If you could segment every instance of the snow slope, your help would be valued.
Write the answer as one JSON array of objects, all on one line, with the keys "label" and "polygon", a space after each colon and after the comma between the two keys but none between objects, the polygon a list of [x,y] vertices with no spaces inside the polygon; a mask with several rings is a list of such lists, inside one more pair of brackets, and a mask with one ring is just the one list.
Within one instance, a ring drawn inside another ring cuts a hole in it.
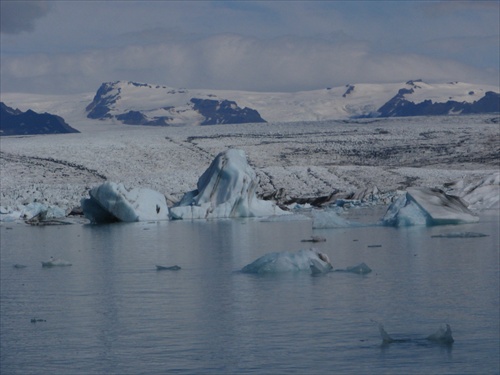
[{"label": "snow slope", "polygon": [[170,118],[169,125],[197,125],[203,122],[204,118],[191,102],[193,98],[218,101],[228,100],[234,101],[241,110],[246,107],[257,111],[263,119],[269,122],[294,122],[317,121],[376,116],[377,110],[397,96],[400,90],[404,91],[403,99],[416,104],[431,100],[434,104],[450,101],[461,103],[471,103],[479,101],[488,92],[500,92],[500,87],[457,82],[430,84],[417,80],[403,83],[369,84],[348,84],[344,86],[308,91],[286,93],[280,92],[256,92],[197,89],[178,89],[162,85],[146,84],[123,81],[103,84],[97,94],[90,93],[70,96],[54,96],[2,93],[2,100],[9,106],[23,110],[31,109],[38,112],[47,112],[56,114],[64,118],[71,126],[77,127],[79,123],[90,121],[87,117],[91,108],[86,111],[90,104],[97,99],[103,99],[111,117],[108,122],[120,122],[114,118],[132,111],[141,113],[148,118],[160,117],[164,116]]}]

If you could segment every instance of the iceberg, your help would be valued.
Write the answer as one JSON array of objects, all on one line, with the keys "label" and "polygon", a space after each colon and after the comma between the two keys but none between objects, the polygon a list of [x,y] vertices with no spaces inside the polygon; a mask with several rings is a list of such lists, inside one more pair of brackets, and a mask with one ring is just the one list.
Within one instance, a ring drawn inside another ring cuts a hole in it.
[{"label": "iceberg", "polygon": [[84,215],[88,219],[93,223],[105,223],[118,221],[127,222],[147,221],[168,220],[168,208],[166,199],[164,195],[156,191],[145,188],[134,188],[129,190],[121,183],[107,182],[91,189],[89,193],[90,198],[85,198],[81,200],[81,204]]},{"label": "iceberg", "polygon": [[477,182],[464,187],[458,194],[462,199],[468,203],[470,208],[478,210],[496,208],[496,209],[500,208],[500,172],[497,172]]},{"label": "iceberg", "polygon": [[306,271],[312,273],[312,274],[328,272],[332,270],[332,266],[327,255],[312,248],[310,249],[304,249],[294,253],[290,252],[278,252],[268,253],[242,268],[242,273],[253,273],[258,274],[288,272],[297,272]]},{"label": "iceberg", "polygon": [[282,210],[273,202],[257,199],[256,192],[258,185],[258,179],[256,173],[248,164],[244,151],[236,149],[230,149],[219,154],[198,180],[197,189],[186,193],[182,199],[170,209],[170,218],[175,219],[196,219],[219,218],[254,217],[289,214]]},{"label": "iceberg", "polygon": [[421,188],[410,188],[408,191],[397,199],[394,203],[390,205],[382,221],[383,225],[396,226],[427,225],[428,226],[446,224],[457,224],[477,222],[480,219],[471,212],[461,198],[451,195],[445,194],[442,190],[434,188]]}]

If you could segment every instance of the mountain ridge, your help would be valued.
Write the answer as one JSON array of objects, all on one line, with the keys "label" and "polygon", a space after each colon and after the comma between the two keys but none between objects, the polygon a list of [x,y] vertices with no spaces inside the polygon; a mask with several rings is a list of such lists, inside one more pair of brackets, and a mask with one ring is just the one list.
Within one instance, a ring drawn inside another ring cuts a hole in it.
[{"label": "mountain ridge", "polygon": [[[494,91],[497,87],[454,82],[443,84],[429,84],[419,80],[410,80],[403,84],[350,84],[340,87],[290,93],[265,93],[226,90],[178,89],[165,86],[127,81],[106,82],[101,85],[91,103],[87,107],[87,118],[98,119],[115,119],[125,124],[148,125],[204,125],[259,122],[285,122],[339,119],[467,114],[484,113],[495,113],[500,111],[500,95]],[[203,111],[210,108],[209,113]]]}]

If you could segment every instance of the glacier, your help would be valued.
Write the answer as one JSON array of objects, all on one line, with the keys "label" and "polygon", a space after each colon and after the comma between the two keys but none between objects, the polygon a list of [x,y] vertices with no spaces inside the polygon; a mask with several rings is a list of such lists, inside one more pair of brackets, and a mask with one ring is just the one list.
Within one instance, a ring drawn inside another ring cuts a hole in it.
[{"label": "glacier", "polygon": [[85,217],[93,223],[102,223],[118,221],[128,222],[145,221],[168,220],[168,208],[166,199],[164,195],[156,191],[146,188],[137,188],[127,189],[123,183],[105,182],[105,183],[95,187],[89,191],[90,198],[85,198],[81,200],[81,206]]},{"label": "glacier", "polygon": [[273,202],[261,200],[256,197],[256,190],[258,186],[258,179],[256,173],[249,165],[244,150],[230,149],[217,155],[209,167],[198,180],[197,189],[186,193],[180,201],[170,208],[170,218],[175,219],[197,219],[220,218],[253,217],[280,215],[288,214],[288,212],[281,209]]},{"label": "glacier", "polygon": [[293,272],[309,272],[313,274],[328,272],[332,270],[332,266],[327,255],[313,248],[308,249],[303,249],[296,252],[274,252],[266,254],[241,269],[243,273],[265,274],[270,273]]},{"label": "glacier", "polygon": [[441,189],[431,188],[420,187],[408,189],[406,193],[402,195],[391,204],[382,220],[382,224],[390,226],[432,225],[451,224],[457,224],[477,222],[480,219],[470,211],[462,199],[456,196],[446,194]]}]

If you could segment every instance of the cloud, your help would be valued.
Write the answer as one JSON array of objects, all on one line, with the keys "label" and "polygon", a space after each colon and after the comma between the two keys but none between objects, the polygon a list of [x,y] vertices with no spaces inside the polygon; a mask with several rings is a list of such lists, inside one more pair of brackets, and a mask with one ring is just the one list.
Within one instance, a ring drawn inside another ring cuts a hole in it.
[{"label": "cloud", "polygon": [[474,82],[494,84],[498,81],[498,71],[479,69],[444,58],[434,58],[414,53],[384,53],[373,50],[370,44],[363,42],[345,41],[341,39],[327,40],[303,37],[282,37],[267,39],[254,38],[236,34],[221,34],[184,41],[173,39],[160,43],[130,45],[125,47],[86,51],[75,54],[40,54],[25,56],[2,56],[2,91],[35,91],[49,93],[80,92],[94,92],[104,81],[128,80],[179,87],[260,91],[294,91],[315,89],[352,83],[404,82],[410,79],[421,78],[428,81],[445,80],[470,81],[469,77],[475,77]]},{"label": "cloud", "polygon": [[0,3],[0,32],[3,34],[18,34],[22,32],[30,32],[34,31],[35,20],[45,16],[48,12],[50,8],[50,5],[48,1],[39,0],[35,1],[24,1],[2,0]]}]

